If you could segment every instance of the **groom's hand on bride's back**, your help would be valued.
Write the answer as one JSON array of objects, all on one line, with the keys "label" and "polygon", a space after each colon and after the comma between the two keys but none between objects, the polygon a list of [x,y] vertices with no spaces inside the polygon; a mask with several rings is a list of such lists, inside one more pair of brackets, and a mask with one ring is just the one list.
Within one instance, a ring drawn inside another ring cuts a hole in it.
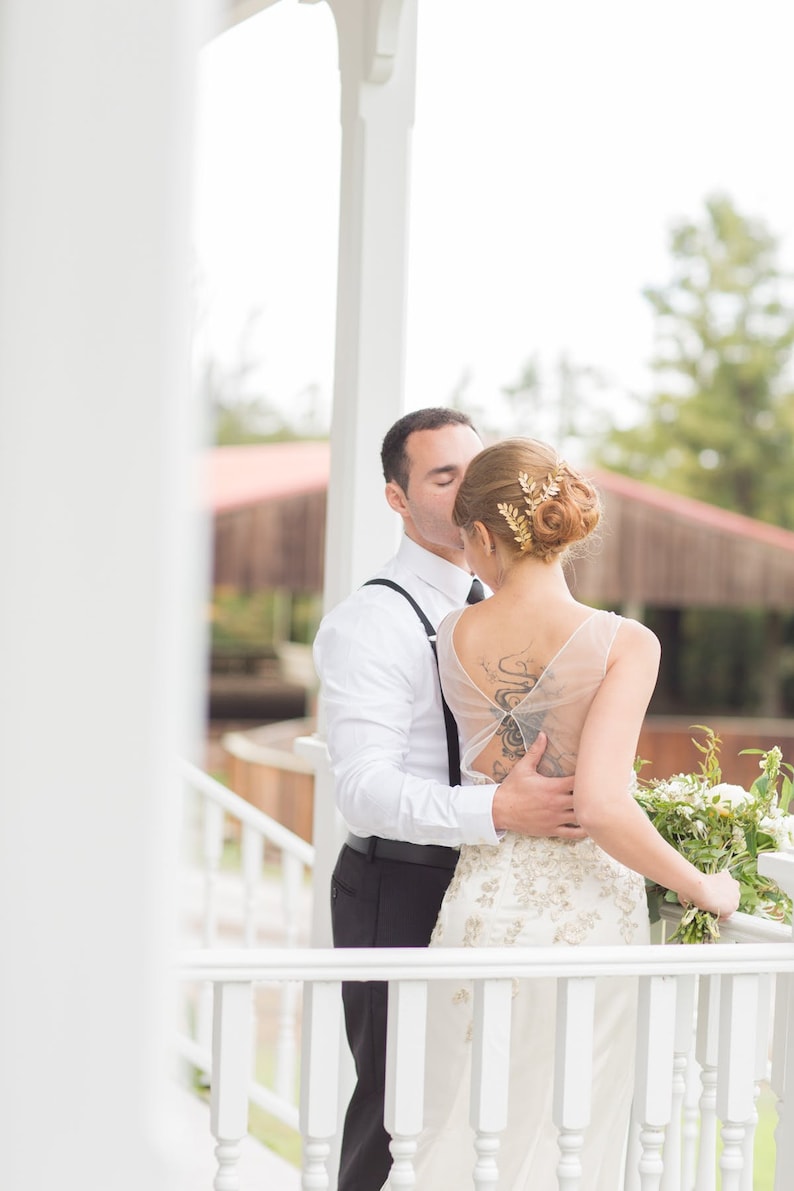
[{"label": "groom's hand on bride's back", "polygon": [[572,794],[573,776],[558,778],[546,777],[536,771],[548,742],[544,733],[539,733],[534,743],[497,788],[492,807],[494,827],[498,830],[510,830],[526,835],[544,837],[557,836],[570,839],[583,839],[587,835],[575,820]]}]

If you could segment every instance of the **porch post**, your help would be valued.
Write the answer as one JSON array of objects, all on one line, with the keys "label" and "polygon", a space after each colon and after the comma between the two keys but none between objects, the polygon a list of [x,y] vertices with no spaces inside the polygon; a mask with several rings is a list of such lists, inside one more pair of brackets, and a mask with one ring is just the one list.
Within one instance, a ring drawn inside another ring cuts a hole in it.
[{"label": "porch post", "polygon": [[189,243],[194,75],[204,0],[0,0],[0,732],[0,902],[3,918],[3,976],[0,985],[0,1100],[3,1186],[69,1189],[105,1185],[120,1191],[174,1187],[174,1116],[170,1102],[172,891],[177,855],[177,752],[186,750],[184,711],[189,690],[199,726],[201,675],[184,673],[186,627],[200,624],[201,596],[191,586],[192,534],[180,512],[193,433],[188,387]]},{"label": "porch post", "polygon": [[400,526],[385,502],[379,452],[384,431],[403,413],[410,137],[414,117],[417,0],[329,0],[337,24],[341,81],[342,148],[335,365],[325,578],[325,608],[329,609],[365,579],[391,554]]},{"label": "porch post", "polygon": [[[394,551],[401,526],[385,501],[379,449],[385,431],[404,411],[404,369],[410,136],[414,118],[417,0],[328,0],[337,24],[341,81],[342,146],[335,369],[326,541],[324,606],[327,611],[378,568]],[[313,945],[330,944],[330,916],[326,892],[342,836],[320,723],[318,737],[299,741],[296,748],[315,766],[314,837],[316,849]]]},{"label": "porch post", "polygon": [[[326,537],[324,609],[329,610],[389,558],[398,541],[399,523],[386,504],[379,449],[385,431],[404,411],[404,372],[409,192],[409,153],[415,96],[417,0],[328,0],[337,26],[341,83],[342,143],[334,389]],[[312,941],[315,946],[331,945],[329,880],[345,829],[336,810],[322,720],[315,737],[298,740],[295,748],[312,762],[315,772],[314,829],[315,854]],[[352,1083],[352,1062],[346,1047],[340,1075],[340,1106],[346,1105]],[[333,1187],[336,1183],[338,1141],[331,1162]]]}]

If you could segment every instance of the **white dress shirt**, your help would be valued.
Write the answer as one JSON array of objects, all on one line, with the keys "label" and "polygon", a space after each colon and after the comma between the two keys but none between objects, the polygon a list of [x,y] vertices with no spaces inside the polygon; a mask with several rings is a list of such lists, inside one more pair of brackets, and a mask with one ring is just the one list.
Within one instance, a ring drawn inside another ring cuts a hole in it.
[{"label": "white dress shirt", "polygon": [[[326,718],[327,742],[335,781],[337,805],[351,830],[360,835],[372,835],[424,844],[498,843],[492,820],[493,785],[449,786],[446,738],[437,668],[425,629],[406,598],[385,586],[362,586],[324,616],[313,646]],[[410,593],[436,628],[445,615],[466,603],[472,575],[403,537],[399,550],[376,576],[391,579]]]}]

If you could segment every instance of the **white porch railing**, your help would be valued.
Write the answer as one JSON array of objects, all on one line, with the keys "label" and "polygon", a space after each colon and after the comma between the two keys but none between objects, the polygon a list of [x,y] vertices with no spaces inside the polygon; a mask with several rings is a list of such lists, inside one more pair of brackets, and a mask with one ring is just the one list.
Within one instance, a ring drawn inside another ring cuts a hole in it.
[{"label": "white porch railing", "polygon": [[[414,1186],[412,1161],[423,1113],[425,1013],[429,980],[474,980],[473,1071],[471,1105],[473,1186],[479,1191],[498,1187],[498,1139],[506,1120],[506,1046],[493,1046],[494,1038],[504,1039],[514,979],[558,978],[557,1065],[555,1075],[555,1119],[560,1141],[559,1187],[574,1191],[581,1185],[580,1149],[590,1110],[587,1080],[595,977],[638,976],[640,993],[635,1095],[636,1129],[629,1155],[626,1188],[713,1191],[720,1171],[722,1191],[753,1191],[752,1156],[759,1084],[768,1078],[778,1098],[776,1191],[788,1188],[794,1155],[791,1108],[786,1102],[786,1075],[794,1062],[794,1040],[788,1028],[794,996],[794,946],[788,943],[726,946],[501,949],[333,950],[195,952],[181,958],[182,976],[215,983],[214,1054],[211,1125],[217,1144],[216,1190],[234,1187],[240,1141],[247,1131],[246,1079],[250,1064],[251,989],[261,980],[303,981],[304,993],[300,1127],[303,1140],[302,1188],[331,1188],[334,1184],[328,1161],[340,1118],[337,1091],[342,980],[387,980],[391,983],[386,1124],[394,1139],[393,1187]],[[696,1021],[695,1057],[701,1071],[696,1122],[684,1118],[684,1094],[692,1050],[692,1021]]]},{"label": "white porch railing", "polygon": [[[794,1160],[794,1117],[791,1100],[794,1059],[794,949],[789,928],[738,915],[722,929],[723,946],[505,949],[331,950],[294,947],[298,932],[294,878],[285,878],[282,943],[266,950],[258,945],[256,886],[261,862],[243,861],[240,946],[220,945],[215,904],[226,813],[236,817],[260,843],[242,843],[243,856],[260,856],[266,839],[285,851],[286,869],[311,865],[311,847],[198,771],[186,766],[187,781],[211,809],[203,827],[204,907],[201,948],[183,954],[179,964],[180,979],[201,989],[198,1035],[180,1040],[182,1053],[203,1072],[211,1073],[211,1130],[217,1142],[216,1191],[234,1191],[238,1186],[239,1143],[246,1133],[250,1101],[302,1133],[302,1188],[334,1188],[333,1153],[340,1117],[341,980],[388,980],[390,984],[389,1088],[386,1125],[394,1139],[394,1188],[414,1186],[412,1160],[422,1120],[425,1008],[428,982],[439,979],[471,979],[474,983],[475,1020],[472,1101],[472,1185],[479,1191],[498,1187],[498,1139],[505,1120],[506,1071],[495,1056],[507,1050],[491,1043],[506,1030],[513,979],[557,977],[559,990],[555,1116],[561,1150],[558,1187],[573,1191],[579,1187],[581,1136],[590,1110],[584,1073],[589,1053],[589,1015],[595,978],[638,975],[640,991],[634,1126],[624,1191],[715,1191],[719,1180],[722,1191],[755,1191],[753,1152],[760,1085],[767,1082],[775,1094],[777,1113],[775,1191],[788,1191]],[[252,1081],[253,999],[262,986],[281,990],[281,1018],[275,1046],[279,1075],[271,1089]],[[781,886],[794,885],[794,856],[764,857]],[[302,1034],[299,1108],[293,1085],[299,1027]],[[667,907],[664,917],[675,920],[676,908]]]},{"label": "white porch railing", "polygon": [[[189,855],[185,876],[193,882],[185,900],[186,925],[196,927],[203,948],[222,957],[230,944],[252,949],[266,941],[290,950],[299,947],[306,914],[301,904],[307,875],[314,863],[314,847],[273,820],[195,766],[182,763],[188,802],[185,809]],[[253,1040],[249,1056],[247,1090],[250,1101],[294,1130],[299,1128],[296,1080],[298,1057],[300,985],[275,977],[258,982],[276,989],[278,1002],[273,1075],[268,1084],[256,1077]],[[213,1053],[213,981],[201,981],[192,1000],[193,1029],[187,1020],[178,1038],[179,1053],[208,1081],[213,1069],[218,1069]],[[222,867],[230,820],[234,825],[233,833],[239,840],[239,866],[228,872]],[[266,851],[278,855],[269,881],[264,880]]]}]

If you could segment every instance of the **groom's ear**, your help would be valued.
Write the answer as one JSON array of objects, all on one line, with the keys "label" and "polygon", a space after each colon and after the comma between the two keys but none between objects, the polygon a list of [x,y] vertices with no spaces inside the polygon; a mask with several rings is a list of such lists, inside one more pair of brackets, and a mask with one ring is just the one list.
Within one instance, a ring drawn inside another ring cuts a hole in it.
[{"label": "groom's ear", "polygon": [[385,491],[386,499],[389,507],[404,519],[408,516],[408,509],[406,497],[402,488],[394,481],[390,481],[386,484]]}]

